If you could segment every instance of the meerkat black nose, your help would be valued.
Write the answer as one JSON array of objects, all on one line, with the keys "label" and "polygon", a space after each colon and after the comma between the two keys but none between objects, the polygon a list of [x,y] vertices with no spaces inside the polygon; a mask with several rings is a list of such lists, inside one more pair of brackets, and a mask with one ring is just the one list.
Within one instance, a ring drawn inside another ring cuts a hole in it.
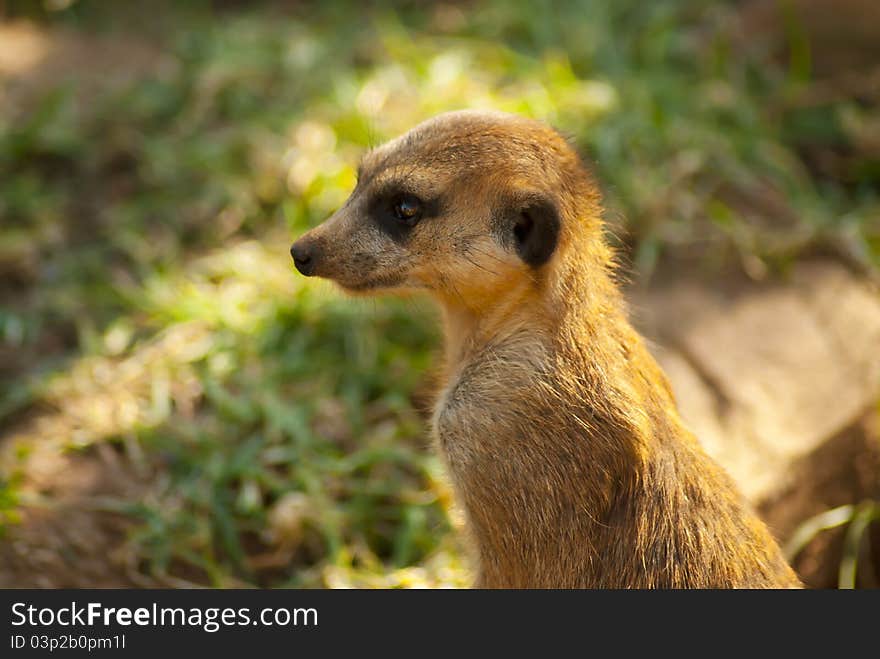
[{"label": "meerkat black nose", "polygon": [[315,260],[311,246],[300,241],[296,241],[291,247],[290,252],[294,262],[295,266],[300,273],[306,276],[310,276],[314,274],[315,264]]}]

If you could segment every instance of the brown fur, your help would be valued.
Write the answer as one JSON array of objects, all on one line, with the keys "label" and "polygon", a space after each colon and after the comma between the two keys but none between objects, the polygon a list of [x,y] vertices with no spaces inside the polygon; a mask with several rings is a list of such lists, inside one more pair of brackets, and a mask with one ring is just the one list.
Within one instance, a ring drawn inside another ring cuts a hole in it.
[{"label": "brown fur", "polygon": [[[477,545],[478,587],[797,587],[801,585],[762,522],[751,512],[727,475],[708,457],[680,419],[667,380],[628,321],[624,304],[612,275],[612,254],[604,240],[598,191],[573,148],[554,131],[534,121],[499,113],[463,112],[441,115],[365,156],[357,189],[340,212],[296,243],[314,257],[312,274],[329,277],[351,291],[426,289],[439,301],[444,313],[446,343],[442,382],[433,417],[433,431]],[[550,260],[536,266],[525,263],[511,247],[505,218],[519,217],[534,199],[549,200],[562,223]],[[399,189],[436,201],[435,212],[396,241],[378,229],[371,218],[376,204]]]}]

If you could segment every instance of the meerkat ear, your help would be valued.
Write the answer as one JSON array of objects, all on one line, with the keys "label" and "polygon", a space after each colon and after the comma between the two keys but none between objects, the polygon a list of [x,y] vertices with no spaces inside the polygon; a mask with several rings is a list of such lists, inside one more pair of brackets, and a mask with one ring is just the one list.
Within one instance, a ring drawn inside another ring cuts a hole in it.
[{"label": "meerkat ear", "polygon": [[513,244],[519,256],[524,262],[533,267],[539,267],[548,261],[556,248],[560,229],[560,221],[556,207],[550,200],[543,198],[533,198],[528,200],[523,204],[518,204],[510,225]]}]

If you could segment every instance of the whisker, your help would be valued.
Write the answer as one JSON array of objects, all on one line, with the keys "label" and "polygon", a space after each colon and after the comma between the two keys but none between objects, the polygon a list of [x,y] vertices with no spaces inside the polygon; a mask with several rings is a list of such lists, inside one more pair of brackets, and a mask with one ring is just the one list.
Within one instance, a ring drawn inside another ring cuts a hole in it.
[{"label": "whisker", "polygon": [[443,276],[442,280],[443,284],[447,284],[451,286],[452,290],[458,298],[463,306],[467,306],[463,297],[453,281]]},{"label": "whisker", "polygon": [[507,264],[504,260],[470,243],[466,249],[467,252],[472,250],[480,254],[497,262],[503,264]]},{"label": "whisker", "polygon": [[500,276],[500,273],[492,270],[478,263],[472,259],[468,255],[465,251],[462,255],[464,258],[466,260],[474,266],[484,271],[497,276]]}]

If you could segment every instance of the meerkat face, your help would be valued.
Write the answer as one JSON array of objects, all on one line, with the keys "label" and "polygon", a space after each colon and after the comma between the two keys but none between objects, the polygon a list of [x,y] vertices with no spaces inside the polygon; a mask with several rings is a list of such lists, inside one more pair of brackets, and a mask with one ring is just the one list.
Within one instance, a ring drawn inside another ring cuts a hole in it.
[{"label": "meerkat face", "polygon": [[459,112],[442,115],[418,126],[408,133],[366,154],[360,166],[357,186],[345,204],[333,216],[295,242],[290,250],[296,266],[303,275],[329,278],[351,292],[375,292],[385,290],[425,289],[443,298],[475,307],[504,292],[514,282],[533,281],[552,261],[562,238],[560,194],[565,184],[564,166],[579,159],[562,137],[544,125],[512,115],[481,112]]}]

